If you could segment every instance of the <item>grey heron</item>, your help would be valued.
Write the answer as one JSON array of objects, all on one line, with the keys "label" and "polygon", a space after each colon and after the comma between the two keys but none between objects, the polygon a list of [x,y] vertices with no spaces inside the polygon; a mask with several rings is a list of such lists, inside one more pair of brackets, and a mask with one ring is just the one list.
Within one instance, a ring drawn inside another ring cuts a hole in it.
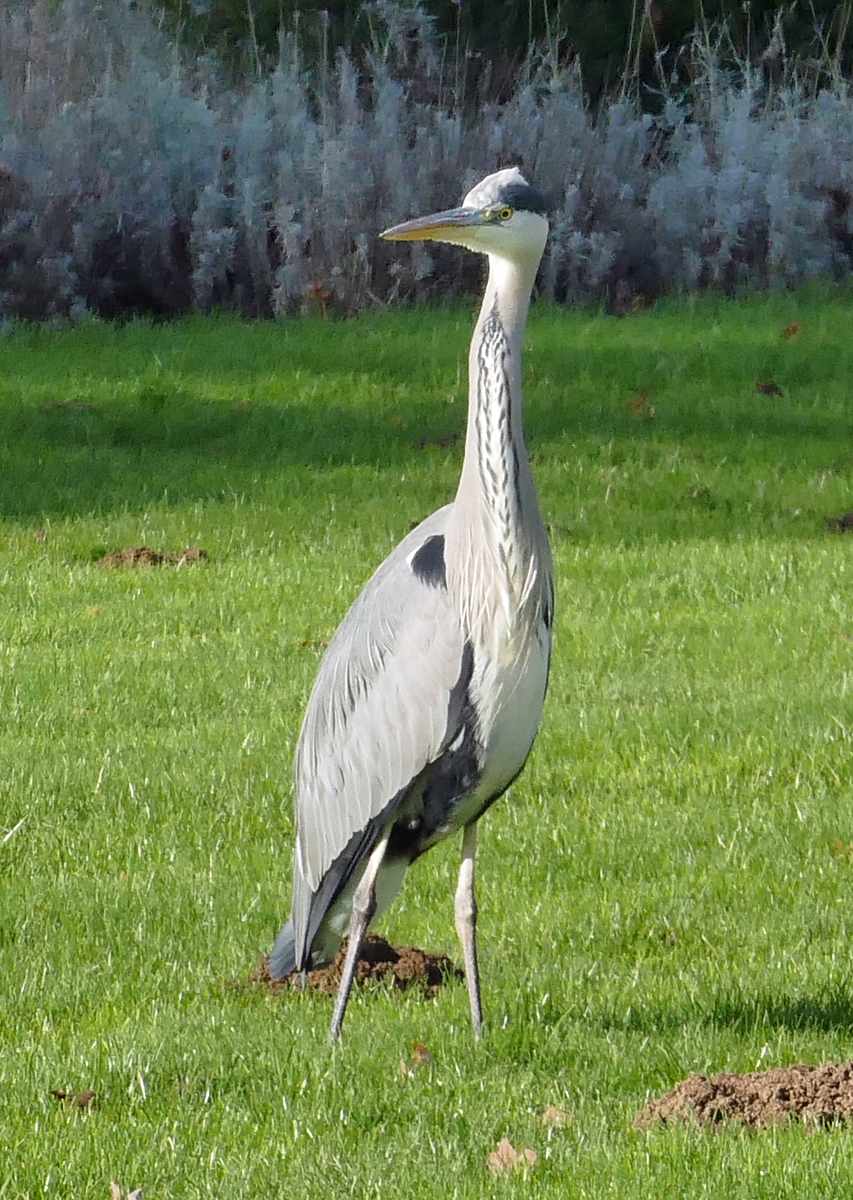
[{"label": "grey heron", "polygon": [[349,610],[325,653],[308,703],[295,757],[296,839],[291,916],[276,941],[268,965],[273,979],[328,964],[348,931],[349,941],[330,1031],[333,1043],[340,1033],[360,950],[369,925],[393,901],[409,865],[438,841],[462,829],[462,858],[455,900],[455,921],[462,949],[475,1037],[483,1024],[476,942],[475,861],[478,820],[521,772],[538,730],[548,681],[554,596],[550,547],[538,504],[522,429],[521,350],[532,288],[548,233],[545,201],[515,167],[487,176],[466,195],[461,206],[394,226],[380,236],[392,241],[436,240],[488,255],[489,275],[469,354],[469,399],[464,461],[455,499],[412,530],[377,570]]}]

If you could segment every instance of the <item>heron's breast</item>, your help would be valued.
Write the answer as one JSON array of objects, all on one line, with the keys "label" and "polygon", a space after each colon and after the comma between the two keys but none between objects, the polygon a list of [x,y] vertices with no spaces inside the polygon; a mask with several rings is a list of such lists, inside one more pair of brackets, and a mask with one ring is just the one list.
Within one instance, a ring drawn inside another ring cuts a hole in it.
[{"label": "heron's breast", "polygon": [[479,734],[482,747],[482,772],[476,791],[464,801],[455,815],[458,823],[473,819],[489,800],[502,792],[518,774],[527,759],[540,724],[547,682],[550,651],[550,635],[543,626],[529,641],[525,655],[507,664],[482,655],[479,665],[476,656],[471,687],[473,705],[478,714]]}]

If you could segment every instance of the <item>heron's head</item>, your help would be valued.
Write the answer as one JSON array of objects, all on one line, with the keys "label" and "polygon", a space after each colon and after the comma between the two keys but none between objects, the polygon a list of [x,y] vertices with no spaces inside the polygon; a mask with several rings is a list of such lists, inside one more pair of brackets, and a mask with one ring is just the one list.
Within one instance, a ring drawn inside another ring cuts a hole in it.
[{"label": "heron's head", "polygon": [[461,206],[412,220],[386,230],[380,235],[385,239],[402,241],[433,240],[463,246],[474,251],[516,261],[535,258],[537,262],[543,251],[548,231],[546,202],[542,195],[525,180],[517,168],[509,168],[487,176],[466,195]]}]

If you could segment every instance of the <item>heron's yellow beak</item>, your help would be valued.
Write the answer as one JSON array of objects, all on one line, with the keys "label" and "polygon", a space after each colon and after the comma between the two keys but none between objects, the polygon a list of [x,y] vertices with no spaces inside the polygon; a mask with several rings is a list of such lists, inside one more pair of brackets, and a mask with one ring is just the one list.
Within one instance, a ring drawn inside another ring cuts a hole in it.
[{"label": "heron's yellow beak", "polygon": [[483,224],[482,214],[478,210],[471,208],[457,208],[414,219],[386,230],[379,235],[385,240],[411,241],[435,239],[440,240],[461,230],[478,226]]}]

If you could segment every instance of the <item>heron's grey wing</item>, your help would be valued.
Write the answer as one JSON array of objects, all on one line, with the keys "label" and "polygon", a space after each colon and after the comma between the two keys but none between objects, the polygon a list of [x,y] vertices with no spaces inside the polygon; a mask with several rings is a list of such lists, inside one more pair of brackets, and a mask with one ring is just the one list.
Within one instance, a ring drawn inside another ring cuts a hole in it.
[{"label": "heron's grey wing", "polygon": [[[453,713],[460,709],[457,686],[468,662],[461,625],[450,603],[444,581],[443,536],[449,505],[418,526],[381,565],[346,615],[322,661],[305,716],[296,756],[295,798],[297,831],[292,920],[297,963],[305,962],[309,941],[345,880],[325,878],[350,845],[344,870],[350,870],[370,851],[376,818],[402,799],[410,785],[429,763],[436,759],[455,732]],[[321,913],[311,912],[324,881]]]}]

